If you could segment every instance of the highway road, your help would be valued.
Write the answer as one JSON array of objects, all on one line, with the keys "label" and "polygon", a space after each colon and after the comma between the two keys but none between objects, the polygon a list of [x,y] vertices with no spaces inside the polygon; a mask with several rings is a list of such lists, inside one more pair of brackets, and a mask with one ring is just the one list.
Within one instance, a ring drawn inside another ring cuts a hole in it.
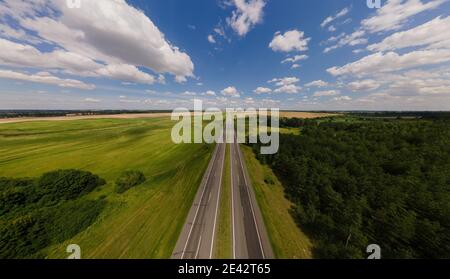
[{"label": "highway road", "polygon": [[189,211],[187,219],[172,255],[172,259],[209,259],[213,258],[214,246],[217,228],[220,194],[225,157],[226,143],[219,143],[216,146],[209,164],[202,180],[201,185],[195,197],[193,205]]},{"label": "highway road", "polygon": [[270,259],[274,257],[273,252],[264,223],[263,218],[256,199],[254,191],[251,184],[243,156],[239,144],[235,142],[231,144],[231,158],[230,162],[231,166],[232,196],[232,226],[233,248],[233,259]]},{"label": "highway road", "polygon": [[215,149],[189,213],[172,255],[172,259],[210,259],[214,257],[214,246],[218,223],[219,208],[222,179],[224,167],[231,167],[231,207],[232,251],[234,259],[270,259],[274,257],[261,212],[257,203],[254,191],[251,184],[240,147],[235,138],[235,142],[230,144],[231,159],[230,166],[224,166],[226,147],[226,143],[218,143]]}]

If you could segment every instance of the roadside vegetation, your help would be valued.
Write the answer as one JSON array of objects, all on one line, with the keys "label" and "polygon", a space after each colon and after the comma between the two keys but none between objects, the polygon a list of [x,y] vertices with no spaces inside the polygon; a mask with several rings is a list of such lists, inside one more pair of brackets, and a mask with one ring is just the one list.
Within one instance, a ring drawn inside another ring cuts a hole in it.
[{"label": "roadside vegetation", "polygon": [[282,185],[269,167],[260,163],[256,158],[250,147],[246,146],[241,147],[243,153],[254,190],[258,204],[261,210],[275,256],[280,259],[307,259],[311,258],[311,241],[297,226],[294,219],[290,214],[290,210],[293,204],[285,198]]},{"label": "roadside vegetation", "polygon": [[[43,212],[26,207],[21,215],[16,217],[32,215],[16,222],[16,224],[33,223],[36,216],[50,216],[53,224],[59,223],[64,225],[46,225],[45,227],[58,231],[62,226],[67,235],[51,234],[50,239],[40,242],[40,238],[32,237],[41,244],[33,243],[33,250],[24,250],[17,254],[7,253],[5,257],[67,258],[66,247],[70,244],[79,244],[83,258],[170,258],[204,172],[211,157],[213,146],[204,144],[190,145],[186,144],[174,145],[169,134],[174,123],[167,118],[147,118],[145,119],[109,119],[65,121],[41,121],[0,125],[0,177],[14,178],[18,184],[36,183],[34,178],[59,169],[75,169],[93,173],[106,182],[103,186],[85,192],[74,186],[73,191],[62,193],[49,182],[47,191],[57,197],[44,199],[53,205]],[[116,180],[125,170],[139,170],[146,178],[145,182],[120,194],[116,193]],[[21,195],[22,188],[18,186],[9,194],[20,200],[24,197],[32,202],[36,202],[33,194]],[[13,214],[2,212],[0,228],[4,228],[5,221],[12,222],[13,218],[6,220],[5,214]],[[72,224],[71,219],[78,219],[87,221],[78,226],[77,222],[73,223],[74,229],[69,229]],[[14,238],[8,236],[6,244],[12,245]],[[38,234],[40,227],[32,225],[32,229]],[[23,237],[24,242],[32,240]],[[31,177],[31,179],[21,179],[21,177]],[[57,176],[53,174],[47,178]]]},{"label": "roadside vegetation", "polygon": [[88,172],[76,170],[60,170],[44,174],[38,179],[16,179],[0,178],[0,258],[4,259],[13,258],[38,258],[43,257],[40,250],[51,244],[56,244],[72,237],[92,224],[96,219],[104,207],[105,201],[100,199],[94,200],[80,200],[79,198],[91,192],[98,187],[105,184],[104,180]]},{"label": "roadside vegetation", "polygon": [[354,116],[317,120],[286,120],[280,121],[284,127],[297,128],[302,131],[300,136],[285,134],[280,134],[280,151],[274,155],[260,155],[258,146],[254,145],[255,154],[261,162],[270,167],[283,184],[285,193],[294,206],[290,212],[299,225],[314,241],[313,257],[322,258],[367,258],[365,250],[368,245],[374,243],[382,247],[382,258],[450,258],[450,120],[446,115],[432,114],[432,118],[427,115],[404,119],[394,116],[387,118],[372,118],[366,114],[363,118]]}]

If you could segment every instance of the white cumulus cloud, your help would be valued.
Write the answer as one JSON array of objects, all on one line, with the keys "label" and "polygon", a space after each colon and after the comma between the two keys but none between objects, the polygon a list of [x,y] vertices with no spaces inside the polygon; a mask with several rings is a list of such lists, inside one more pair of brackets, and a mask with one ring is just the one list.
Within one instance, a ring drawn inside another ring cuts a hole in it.
[{"label": "white cumulus cloud", "polygon": [[313,94],[314,97],[331,96],[339,95],[340,93],[340,91],[338,90],[327,90],[325,91],[318,91]]},{"label": "white cumulus cloud", "polygon": [[262,22],[263,16],[263,10],[266,4],[266,0],[231,0],[230,4],[234,5],[235,9],[232,14],[228,19],[227,17],[227,22],[236,33],[240,36],[244,36],[258,23]]},{"label": "white cumulus cloud", "polygon": [[450,61],[450,49],[432,49],[430,50],[422,50],[412,51],[403,55],[391,52],[384,53],[380,52],[369,55],[355,62],[350,63],[340,67],[333,67],[326,70],[334,76],[346,75],[350,74],[357,75],[369,75],[381,72],[391,72],[429,65],[434,65]]},{"label": "white cumulus cloud", "polygon": [[327,25],[335,20],[344,16],[348,14],[350,10],[351,9],[347,7],[343,9],[335,15],[327,17],[321,24],[322,29],[323,28]]},{"label": "white cumulus cloud", "polygon": [[[176,76],[178,81],[184,80],[188,77],[193,77],[194,66],[189,56],[178,48],[167,41],[164,35],[144,13],[130,5],[124,0],[107,0],[83,1],[80,8],[72,9],[67,6],[65,1],[52,0],[44,1],[25,1],[5,0],[0,11],[3,16],[8,15],[16,20],[19,28],[33,31],[42,39],[59,47],[58,54],[63,56],[74,55],[81,57],[80,61],[99,63],[105,65],[116,64],[130,65],[149,69],[156,73],[168,73]],[[62,54],[65,50],[68,54]]]},{"label": "white cumulus cloud", "polygon": [[222,95],[229,97],[239,98],[240,96],[240,94],[238,90],[233,86],[229,86],[221,91]]},{"label": "white cumulus cloud", "polygon": [[335,97],[334,96],[333,101],[351,101],[352,99],[351,97],[347,96],[338,96],[340,97]]},{"label": "white cumulus cloud", "polygon": [[327,87],[329,84],[327,82],[320,80],[316,80],[314,81],[313,81],[304,85],[307,87]]},{"label": "white cumulus cloud", "polygon": [[268,94],[272,92],[272,89],[265,87],[259,87],[255,89],[254,92],[254,93],[259,94]]},{"label": "white cumulus cloud", "polygon": [[[112,79],[124,80],[129,82],[133,82],[145,84],[152,84],[156,81],[154,76],[141,71],[136,67],[132,65],[120,64],[110,64],[96,71],[98,73],[102,76],[111,78]],[[164,80],[160,75],[159,80],[160,82],[164,82]]]},{"label": "white cumulus cloud", "polygon": [[205,95],[210,96],[216,96],[216,93],[214,91],[210,90],[209,90],[205,92]]},{"label": "white cumulus cloud", "polygon": [[279,93],[283,93],[294,94],[299,93],[302,88],[296,84],[301,80],[299,78],[295,77],[287,77],[283,78],[275,78],[267,82],[272,83],[273,83],[278,87],[272,92]]},{"label": "white cumulus cloud", "polygon": [[305,32],[294,29],[281,34],[280,32],[275,33],[274,37],[269,45],[270,48],[274,51],[284,52],[299,51],[304,51],[308,50],[308,44],[311,38],[305,38]]},{"label": "white cumulus cloud", "polygon": [[294,55],[296,56],[287,58],[280,63],[289,63],[287,62],[293,63],[304,60],[305,60],[309,57],[306,55]]},{"label": "white cumulus cloud", "polygon": [[85,97],[84,102],[91,103],[98,103],[102,101],[100,99],[92,98],[86,98]]},{"label": "white cumulus cloud", "polygon": [[[328,47],[324,50],[324,53],[327,53],[335,49],[345,46],[354,46],[364,44],[365,44],[369,41],[367,39],[362,37],[367,33],[363,30],[358,30],[348,35],[344,34],[340,34],[343,35],[338,39],[338,43],[332,46]],[[327,41],[331,41],[332,38],[335,39],[339,38],[337,37],[332,37]]]},{"label": "white cumulus cloud", "polygon": [[213,35],[208,35],[207,39],[209,43],[215,44],[216,42],[216,41]]},{"label": "white cumulus cloud", "polygon": [[348,85],[348,88],[353,91],[366,91],[378,89],[380,87],[380,83],[372,79],[368,79],[364,80],[360,80],[352,82],[351,81]]},{"label": "white cumulus cloud", "polygon": [[0,78],[10,79],[14,80],[31,82],[38,83],[54,85],[65,88],[76,88],[86,90],[90,90],[95,89],[95,85],[85,83],[81,81],[72,79],[63,79],[53,75],[48,72],[39,72],[35,74],[30,74],[13,71],[7,70],[0,70]]},{"label": "white cumulus cloud", "polygon": [[426,46],[432,48],[450,48],[450,37],[448,33],[450,29],[450,16],[446,17],[447,18],[438,17],[430,21],[409,30],[392,34],[379,43],[370,45],[367,48],[372,51],[383,51],[401,49],[409,47]]},{"label": "white cumulus cloud", "polygon": [[425,11],[435,9],[445,2],[447,0],[433,0],[429,1],[415,0],[388,0],[381,8],[377,10],[375,15],[362,21],[362,27],[372,33],[383,31],[397,30],[403,27],[411,17]]}]

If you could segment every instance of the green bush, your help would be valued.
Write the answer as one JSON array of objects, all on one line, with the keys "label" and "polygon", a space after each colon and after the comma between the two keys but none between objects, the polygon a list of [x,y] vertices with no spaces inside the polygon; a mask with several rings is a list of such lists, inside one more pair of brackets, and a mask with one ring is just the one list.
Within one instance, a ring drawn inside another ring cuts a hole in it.
[{"label": "green bush", "polygon": [[7,189],[6,191],[2,191],[0,194],[0,216],[14,209],[14,208],[23,206],[26,202],[26,194],[24,190],[15,188],[11,188],[13,189]]},{"label": "green bush", "polygon": [[89,227],[97,218],[106,204],[106,201],[102,200],[90,201],[78,201],[70,201],[63,203],[55,208],[49,208],[41,213],[40,216],[44,217],[47,221],[47,234],[56,243],[62,242],[75,236],[75,235]]},{"label": "green bush", "polygon": [[123,173],[122,173],[118,179],[116,181],[116,192],[120,194],[125,192],[131,188],[132,188],[145,182],[146,179],[143,173],[139,171],[127,171]]},{"label": "green bush", "polygon": [[50,244],[50,241],[45,231],[43,222],[44,220],[40,218],[36,218],[33,214],[27,214],[25,215],[16,217],[16,218],[4,224],[2,229],[0,229],[0,259],[13,259],[30,257],[41,249]]},{"label": "green bush", "polygon": [[33,179],[23,178],[15,179],[17,178],[10,178],[0,177],[0,191],[16,187],[24,187],[29,186],[29,185],[34,183]]},{"label": "green bush", "polygon": [[58,170],[44,174],[37,182],[38,187],[44,191],[45,195],[45,201],[51,201],[70,200],[75,199],[92,191],[97,187],[105,184],[105,181],[96,175],[86,171],[76,170]]},{"label": "green bush", "polygon": [[0,259],[33,258],[46,258],[42,249],[52,244],[60,243],[74,236],[89,227],[96,219],[107,203],[105,199],[93,201],[85,200],[78,198],[89,193],[99,186],[105,184],[104,180],[89,172],[77,170],[60,170],[47,173],[36,179],[22,179],[0,178]]},{"label": "green bush", "polygon": [[22,210],[29,206],[40,207],[54,205],[63,200],[72,200],[89,193],[99,186],[104,185],[105,181],[97,176],[89,172],[77,170],[59,170],[43,174],[40,178],[34,179],[0,178],[0,216],[4,215],[16,210]]},{"label": "green bush", "polygon": [[34,203],[39,200],[42,196],[42,194],[38,192],[34,180],[30,179],[22,179],[0,178],[0,216],[1,216],[15,210],[19,210],[25,207],[30,204]]},{"label": "green bush", "polygon": [[0,259],[35,258],[41,258],[45,256],[38,253],[40,250],[51,244],[60,243],[73,237],[90,226],[97,218],[105,206],[106,202],[101,200],[91,201],[83,201],[77,200],[64,202],[56,206],[46,207],[19,216],[5,222],[3,228],[0,229]]},{"label": "green bush", "polygon": [[273,185],[275,184],[275,182],[272,176],[268,175],[267,174],[264,178],[264,181],[266,184]]}]

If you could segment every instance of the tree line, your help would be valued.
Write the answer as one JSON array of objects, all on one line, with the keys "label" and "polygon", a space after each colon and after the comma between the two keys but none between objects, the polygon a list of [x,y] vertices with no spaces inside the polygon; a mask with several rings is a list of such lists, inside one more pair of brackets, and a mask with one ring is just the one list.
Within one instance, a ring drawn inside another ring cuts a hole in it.
[{"label": "tree line", "polygon": [[280,134],[280,151],[273,155],[260,155],[258,143],[252,146],[256,155],[261,162],[270,166],[285,186],[285,194],[294,204],[291,213],[297,222],[311,237],[315,243],[314,255],[319,258],[366,258],[365,248],[370,244],[377,244],[382,248],[382,258],[450,258],[450,119],[434,114],[430,117],[423,117],[415,119],[374,119],[367,116],[356,120],[354,115],[348,119],[343,118],[315,120],[291,119],[280,119],[281,127],[296,127],[301,130],[300,136]]},{"label": "tree line", "polygon": [[46,256],[41,250],[52,244],[60,243],[71,238],[91,225],[102,211],[106,204],[104,197],[96,200],[83,199],[83,197],[105,183],[103,179],[87,171],[73,170],[59,170],[43,174],[41,177],[35,179],[25,178],[0,178],[0,259],[45,258]]}]

